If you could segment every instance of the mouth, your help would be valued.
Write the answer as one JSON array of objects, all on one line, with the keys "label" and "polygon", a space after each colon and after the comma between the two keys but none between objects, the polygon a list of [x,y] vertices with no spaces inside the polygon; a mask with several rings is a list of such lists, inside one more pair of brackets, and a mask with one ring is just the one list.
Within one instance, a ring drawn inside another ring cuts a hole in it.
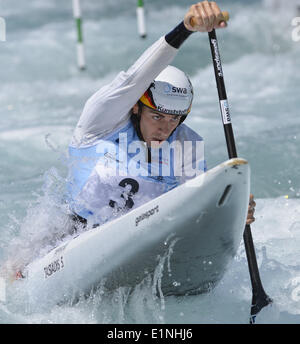
[{"label": "mouth", "polygon": [[153,137],[151,140],[151,142],[158,142],[160,144],[168,138],[157,137]]}]

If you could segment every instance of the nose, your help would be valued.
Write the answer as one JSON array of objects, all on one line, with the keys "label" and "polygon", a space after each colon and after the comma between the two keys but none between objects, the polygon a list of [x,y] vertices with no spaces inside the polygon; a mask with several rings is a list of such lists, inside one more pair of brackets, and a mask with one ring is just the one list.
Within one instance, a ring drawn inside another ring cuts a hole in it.
[{"label": "nose", "polygon": [[159,130],[164,136],[168,136],[169,134],[172,130],[172,124],[167,120],[162,120],[160,123]]}]

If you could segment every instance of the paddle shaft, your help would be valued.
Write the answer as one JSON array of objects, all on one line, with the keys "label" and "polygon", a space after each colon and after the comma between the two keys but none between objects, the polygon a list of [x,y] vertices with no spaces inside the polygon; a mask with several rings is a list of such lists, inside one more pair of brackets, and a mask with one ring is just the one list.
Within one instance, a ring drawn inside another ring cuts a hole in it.
[{"label": "paddle shaft", "polygon": [[[223,74],[217,38],[215,30],[208,33],[212,57],[215,75],[219,98],[220,106],[226,141],[229,158],[236,158],[237,154],[232,126],[227,98]],[[264,290],[260,279],[256,256],[251,231],[250,225],[246,225],[243,236],[246,253],[251,281],[252,287],[252,302],[250,323],[254,323],[256,314],[265,306],[269,304],[272,300],[267,295]]]},{"label": "paddle shaft", "polygon": [[237,154],[236,149],[234,137],[231,121],[228,103],[223,74],[221,62],[215,30],[209,32],[209,39],[214,69],[217,87],[219,97],[220,107],[224,129],[227,146],[229,158],[236,158]]}]

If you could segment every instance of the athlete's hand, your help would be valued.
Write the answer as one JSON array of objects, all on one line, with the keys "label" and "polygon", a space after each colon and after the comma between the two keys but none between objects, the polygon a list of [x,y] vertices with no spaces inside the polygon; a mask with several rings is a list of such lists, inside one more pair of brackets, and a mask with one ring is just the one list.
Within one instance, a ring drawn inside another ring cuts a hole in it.
[{"label": "athlete's hand", "polygon": [[250,196],[248,208],[248,212],[246,224],[250,225],[252,223],[255,221],[254,215],[256,203],[255,203],[253,194],[250,194]]},{"label": "athlete's hand", "polygon": [[[191,31],[209,32],[215,29],[219,28],[223,28],[227,26],[225,19],[221,11],[216,2],[202,1],[191,6],[189,10],[186,14],[184,18],[184,24],[187,29]],[[193,21],[194,25],[191,25],[191,19],[194,17]]]}]

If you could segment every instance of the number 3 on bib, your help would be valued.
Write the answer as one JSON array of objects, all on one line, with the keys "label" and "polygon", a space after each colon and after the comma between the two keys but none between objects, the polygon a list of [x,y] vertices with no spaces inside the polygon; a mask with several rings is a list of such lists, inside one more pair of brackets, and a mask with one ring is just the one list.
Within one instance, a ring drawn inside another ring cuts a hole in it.
[{"label": "number 3 on bib", "polygon": [[[133,207],[134,203],[131,197],[136,193],[138,192],[139,188],[139,183],[135,180],[131,178],[124,178],[119,184],[120,187],[126,188],[127,185],[131,186],[131,188],[128,192],[127,188],[121,195],[121,198],[126,199],[126,201],[124,208],[130,209]],[[115,208],[117,202],[110,200],[109,203],[109,205],[113,208]],[[121,210],[123,208],[118,208],[118,210]],[[124,196],[125,194],[126,196],[126,197]]]}]

